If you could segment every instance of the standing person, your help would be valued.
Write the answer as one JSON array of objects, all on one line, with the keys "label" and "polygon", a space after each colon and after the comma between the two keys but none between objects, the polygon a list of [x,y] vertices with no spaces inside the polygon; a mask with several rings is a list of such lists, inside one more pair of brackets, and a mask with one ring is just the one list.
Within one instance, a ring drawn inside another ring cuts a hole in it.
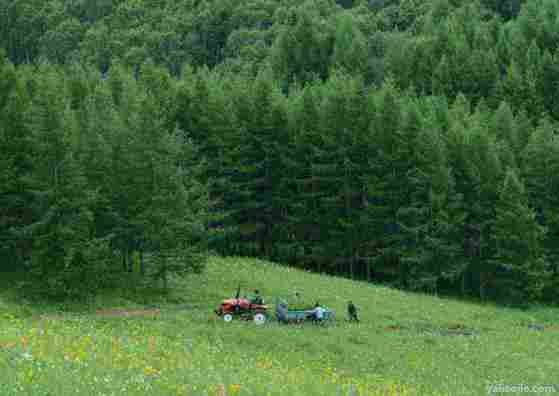
[{"label": "standing person", "polygon": [[252,305],[253,304],[257,304],[259,305],[263,304],[263,300],[259,293],[259,290],[254,290],[254,294],[251,300]]},{"label": "standing person", "polygon": [[357,310],[356,306],[351,301],[348,302],[347,310],[349,318],[349,321],[354,321],[359,322],[359,320],[357,314]]},{"label": "standing person", "polygon": [[241,287],[239,283],[236,293],[235,298],[234,312],[235,314],[239,314],[241,309],[239,301],[240,295],[240,293]]},{"label": "standing person", "polygon": [[299,309],[304,309],[304,304],[302,303],[302,299],[301,295],[297,290],[295,293],[295,301],[294,308]]},{"label": "standing person", "polygon": [[323,306],[322,308],[318,302],[316,302],[314,309],[311,311],[313,315],[313,321],[316,323],[322,323],[324,319],[325,308],[324,310]]},{"label": "standing person", "polygon": [[288,321],[287,316],[288,318],[288,307],[286,302],[284,301],[277,301],[276,306],[276,314],[277,320],[281,323],[287,323]]}]

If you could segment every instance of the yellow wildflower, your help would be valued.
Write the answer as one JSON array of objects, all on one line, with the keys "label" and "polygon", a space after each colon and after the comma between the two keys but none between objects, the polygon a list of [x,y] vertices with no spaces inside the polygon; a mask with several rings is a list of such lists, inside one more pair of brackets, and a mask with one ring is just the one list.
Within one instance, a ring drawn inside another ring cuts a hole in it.
[{"label": "yellow wildflower", "polygon": [[144,368],[144,372],[146,375],[157,374],[158,372],[159,371],[151,366],[148,366]]}]

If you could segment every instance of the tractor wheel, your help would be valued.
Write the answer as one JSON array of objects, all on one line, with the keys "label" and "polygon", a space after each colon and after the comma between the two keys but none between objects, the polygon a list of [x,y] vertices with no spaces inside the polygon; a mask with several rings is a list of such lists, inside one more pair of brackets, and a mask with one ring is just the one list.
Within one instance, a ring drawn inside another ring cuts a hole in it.
[{"label": "tractor wheel", "polygon": [[266,321],[266,317],[265,315],[261,313],[258,313],[254,315],[253,320],[256,323],[254,324],[260,325],[265,323]]},{"label": "tractor wheel", "polygon": [[231,322],[233,320],[233,316],[230,314],[227,314],[223,315],[223,320],[226,322]]}]

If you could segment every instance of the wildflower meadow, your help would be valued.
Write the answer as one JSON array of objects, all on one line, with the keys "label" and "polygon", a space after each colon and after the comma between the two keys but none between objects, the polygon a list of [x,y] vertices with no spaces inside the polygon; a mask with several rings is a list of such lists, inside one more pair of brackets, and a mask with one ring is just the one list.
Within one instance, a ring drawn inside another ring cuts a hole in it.
[{"label": "wildflower meadow", "polygon": [[[549,384],[555,378],[559,367],[556,357],[559,335],[552,325],[557,312],[550,308],[521,311],[405,293],[388,288],[308,273],[276,265],[238,258],[213,258],[206,273],[174,281],[171,295],[154,299],[158,309],[135,315],[125,314],[146,306],[120,296],[102,296],[86,309],[57,311],[15,299],[14,295],[4,292],[0,298],[0,388],[1,396],[134,395],[368,395],[374,396],[457,395],[481,395],[494,383]],[[260,326],[244,321],[224,322],[212,312],[220,300],[231,295],[239,283],[246,288],[259,288],[269,303],[276,297],[288,298],[297,290],[309,302],[318,300],[335,310],[336,320],[328,326],[300,325],[281,325],[272,320]],[[345,322],[345,303],[350,297],[360,309],[361,323]],[[117,306],[123,311],[115,315],[100,315],[98,310]],[[536,322],[545,324],[542,331],[532,330],[529,325]]]}]

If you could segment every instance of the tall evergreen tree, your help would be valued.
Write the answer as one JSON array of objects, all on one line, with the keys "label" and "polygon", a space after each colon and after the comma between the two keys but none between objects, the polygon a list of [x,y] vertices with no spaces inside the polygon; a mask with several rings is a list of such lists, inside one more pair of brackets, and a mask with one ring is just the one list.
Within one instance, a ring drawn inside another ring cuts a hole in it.
[{"label": "tall evergreen tree", "polygon": [[[461,253],[461,234],[464,217],[460,196],[456,193],[453,175],[448,163],[446,146],[435,125],[431,119],[428,125],[418,133],[413,141],[415,147],[413,168],[409,172],[407,181],[410,185],[410,202],[398,210],[398,223],[401,227],[404,244],[401,250],[402,260],[406,263],[411,275],[411,287],[422,288],[436,292],[440,281],[456,281],[462,274],[465,268],[465,261]],[[408,121],[417,120],[416,116],[412,116]]]},{"label": "tall evergreen tree", "polygon": [[336,29],[334,35],[334,40],[331,64],[336,67],[344,69],[349,73],[356,74],[362,74],[366,71],[367,53],[367,45],[364,36],[359,30],[351,14],[341,14],[336,22]]},{"label": "tall evergreen tree", "polygon": [[93,218],[91,208],[96,198],[95,191],[90,188],[81,168],[75,158],[73,142],[76,131],[76,127],[72,114],[67,110],[59,74],[53,69],[43,65],[38,82],[38,87],[41,94],[34,97],[29,116],[29,126],[33,131],[33,139],[36,145],[35,170],[33,174],[34,207],[39,216],[23,231],[31,235],[32,243],[31,269],[37,280],[41,282],[46,292],[57,295],[80,294],[84,286],[92,283],[95,287],[97,282],[94,264],[87,259],[96,253],[89,250],[99,247],[91,237]]},{"label": "tall evergreen tree", "polygon": [[296,9],[287,25],[283,27],[274,44],[272,51],[271,59],[276,75],[288,83],[295,81],[303,84],[317,78],[326,79],[328,75],[329,61],[332,49],[328,31],[324,31],[325,24],[320,23],[321,18],[311,6],[310,2]]},{"label": "tall evergreen tree", "polygon": [[291,113],[291,139],[294,153],[285,157],[289,184],[294,195],[290,203],[288,213],[294,239],[297,258],[310,265],[316,265],[315,269],[319,272],[323,269],[321,257],[326,255],[319,251],[323,248],[322,237],[326,234],[326,230],[320,227],[319,184],[316,166],[319,160],[320,149],[322,146],[323,136],[320,131],[320,118],[319,87],[318,82],[308,84],[297,96],[294,94],[290,95]]},{"label": "tall evergreen tree", "polygon": [[2,267],[12,269],[21,268],[29,258],[30,252],[30,239],[20,232],[21,228],[31,223],[35,217],[32,207],[33,196],[30,192],[32,185],[30,179],[34,169],[33,161],[35,149],[31,131],[26,122],[25,115],[28,111],[29,103],[26,99],[22,85],[17,76],[15,68],[0,54],[0,151],[2,155],[0,159],[0,259],[3,263]]},{"label": "tall evergreen tree", "polygon": [[271,256],[273,237],[284,222],[285,215],[280,190],[283,184],[283,149],[288,141],[287,116],[285,107],[282,105],[280,95],[267,74],[261,74],[254,82],[237,86],[235,110],[239,131],[239,144],[232,156],[233,175],[231,181],[233,188],[232,195],[232,216],[229,220],[240,226],[240,238],[245,238],[253,253],[257,253],[267,257]]},{"label": "tall evergreen tree", "polygon": [[198,270],[205,260],[207,193],[206,185],[200,183],[201,169],[197,163],[198,155],[191,141],[186,140],[182,131],[165,129],[166,118],[160,116],[157,104],[149,97],[141,95],[137,104],[137,111],[129,121],[132,132],[132,139],[128,147],[129,155],[128,183],[130,187],[127,192],[129,211],[127,240],[129,249],[137,250],[139,241],[143,250],[149,253],[150,260],[147,272],[156,279],[161,279],[166,288],[169,273],[183,274],[193,269]]},{"label": "tall evergreen tree", "polygon": [[502,163],[499,157],[496,143],[488,134],[486,129],[478,124],[477,120],[472,119],[471,129],[467,132],[468,136],[467,155],[470,163],[468,167],[470,172],[469,177],[470,191],[474,193],[468,196],[473,200],[467,203],[470,209],[466,223],[475,229],[477,250],[477,256],[472,268],[479,277],[479,292],[482,299],[486,298],[487,289],[495,275],[494,263],[488,261],[494,251],[494,246],[491,242],[492,228],[492,221],[494,217],[494,210],[498,195],[498,185],[502,177]]},{"label": "tall evergreen tree", "polygon": [[546,269],[541,245],[544,234],[544,228],[537,223],[534,211],[529,207],[527,194],[522,183],[513,169],[508,169],[496,206],[496,216],[493,236],[496,247],[494,256],[491,260],[496,267],[502,267],[511,272],[504,276],[511,277],[510,287],[506,292],[508,297],[513,299],[517,302],[525,301],[529,298],[540,297],[542,292],[545,287],[548,276]]},{"label": "tall evergreen tree", "polygon": [[[559,268],[556,263],[559,257],[559,217],[556,212],[558,203],[559,173],[559,142],[556,136],[555,127],[549,121],[544,119],[530,137],[528,143],[522,153],[522,176],[525,181],[526,189],[530,204],[535,209],[537,222],[546,228],[546,233],[543,242],[543,247],[549,268],[554,274],[554,284],[556,284],[559,273]],[[557,296],[556,292],[551,288],[551,296]]]},{"label": "tall evergreen tree", "polygon": [[353,278],[356,271],[356,259],[363,236],[358,234],[358,223],[366,184],[364,180],[364,169],[367,159],[362,153],[358,138],[359,134],[367,130],[370,122],[367,109],[367,98],[365,94],[362,80],[342,73],[335,73],[324,87],[324,100],[322,106],[322,118],[320,126],[321,133],[324,138],[324,146],[318,150],[320,164],[315,164],[321,191],[325,194],[318,200],[324,210],[323,219],[328,221],[322,226],[328,231],[329,256],[339,255],[348,265],[347,271]]},{"label": "tall evergreen tree", "polygon": [[378,98],[377,109],[373,125],[374,131],[374,138],[377,145],[377,150],[371,157],[371,172],[369,182],[370,193],[374,198],[376,204],[369,207],[369,215],[382,220],[382,231],[379,229],[379,246],[378,251],[397,275],[401,284],[405,285],[407,281],[407,268],[405,262],[399,260],[400,250],[403,246],[403,241],[398,222],[398,210],[407,204],[409,199],[409,184],[401,182],[407,178],[413,162],[413,143],[418,126],[412,122],[407,123],[395,89],[391,84],[386,84]]},{"label": "tall evergreen tree", "polygon": [[543,99],[546,112],[557,121],[559,121],[559,101],[557,93],[559,90],[559,70],[558,59],[559,57],[556,53],[553,57],[549,51],[545,51],[543,57],[542,64],[541,89],[543,93]]}]

